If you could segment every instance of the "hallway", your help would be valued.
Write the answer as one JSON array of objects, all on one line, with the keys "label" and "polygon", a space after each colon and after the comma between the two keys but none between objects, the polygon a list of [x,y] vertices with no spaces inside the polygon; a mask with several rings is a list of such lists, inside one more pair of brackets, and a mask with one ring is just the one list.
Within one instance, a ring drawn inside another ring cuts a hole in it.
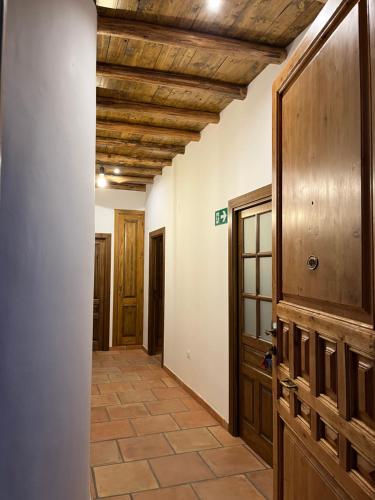
[{"label": "hallway", "polygon": [[272,470],[260,459],[254,455],[241,439],[230,436],[205,409],[172,379],[165,370],[161,369],[158,360],[150,357],[141,350],[93,352],[91,451],[91,493],[93,499],[105,498],[115,500],[188,500],[267,499],[272,498]]}]

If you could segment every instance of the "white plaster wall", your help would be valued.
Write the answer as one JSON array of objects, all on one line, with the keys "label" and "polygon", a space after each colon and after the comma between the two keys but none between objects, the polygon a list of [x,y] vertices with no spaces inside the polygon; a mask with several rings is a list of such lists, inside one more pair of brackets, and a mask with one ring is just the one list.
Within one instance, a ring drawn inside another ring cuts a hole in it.
[{"label": "white plaster wall", "polygon": [[112,346],[113,332],[113,293],[114,271],[114,209],[135,210],[144,210],[146,201],[146,193],[142,192],[114,190],[100,189],[96,189],[95,198],[95,233],[110,233],[112,237],[111,240],[111,271],[110,306],[110,337],[109,345]]},{"label": "white plaster wall", "polygon": [[[270,65],[250,84],[246,101],[235,101],[222,112],[220,124],[208,126],[203,132],[200,142],[189,145],[184,156],[179,155],[155,185],[148,189],[146,207],[146,239],[149,231],[165,226],[167,237],[166,270],[165,361],[165,365],[169,368],[219,413],[227,421],[229,417],[228,297],[228,229],[227,225],[215,227],[214,220],[215,210],[227,207],[229,200],[271,183],[272,171],[272,83],[280,70],[280,66]],[[144,343],[147,344],[147,323],[148,307],[146,299],[144,326]],[[146,248],[145,271],[145,290],[148,291],[148,252]],[[188,360],[187,351],[191,353]]]},{"label": "white plaster wall", "polygon": [[5,52],[3,61],[2,116],[2,157],[0,215],[0,496],[3,500],[89,500],[89,404],[91,369],[94,242],[94,209],[96,41],[96,10],[93,0],[9,0]]}]

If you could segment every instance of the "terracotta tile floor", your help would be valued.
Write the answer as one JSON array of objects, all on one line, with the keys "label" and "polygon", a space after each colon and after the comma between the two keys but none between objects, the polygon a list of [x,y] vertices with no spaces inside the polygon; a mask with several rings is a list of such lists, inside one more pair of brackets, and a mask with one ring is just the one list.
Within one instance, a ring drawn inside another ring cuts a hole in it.
[{"label": "terracotta tile floor", "polygon": [[91,493],[93,499],[122,500],[254,500],[272,498],[272,471],[240,438],[234,438],[198,403],[163,370],[158,359],[149,357],[141,350],[98,352],[93,354],[93,372],[91,428]]}]

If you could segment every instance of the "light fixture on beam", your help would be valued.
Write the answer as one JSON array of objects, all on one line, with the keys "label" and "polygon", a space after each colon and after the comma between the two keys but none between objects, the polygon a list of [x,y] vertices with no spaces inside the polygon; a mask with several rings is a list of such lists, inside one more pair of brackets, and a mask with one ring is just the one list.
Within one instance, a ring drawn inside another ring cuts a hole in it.
[{"label": "light fixture on beam", "polygon": [[222,0],[208,0],[208,6],[209,10],[216,12],[219,11],[220,8],[222,4]]},{"label": "light fixture on beam", "polygon": [[105,176],[105,171],[103,166],[100,166],[99,175],[97,181],[97,186],[100,188],[105,188],[107,185],[107,180]]},{"label": "light fixture on beam", "polygon": [[119,175],[120,173],[120,169],[119,168],[115,168],[114,170],[114,174]]}]

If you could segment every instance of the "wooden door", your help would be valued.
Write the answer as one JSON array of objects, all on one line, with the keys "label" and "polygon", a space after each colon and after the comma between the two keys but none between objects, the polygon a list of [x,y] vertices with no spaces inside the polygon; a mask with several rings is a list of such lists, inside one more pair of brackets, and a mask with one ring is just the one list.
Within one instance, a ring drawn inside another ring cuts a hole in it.
[{"label": "wooden door", "polygon": [[163,353],[164,337],[164,289],[165,259],[164,255],[165,241],[165,230],[161,229],[150,233],[149,260],[150,258],[149,275],[149,321],[148,325],[149,331],[149,354],[152,355]]},{"label": "wooden door", "polygon": [[93,317],[93,350],[109,350],[109,324],[110,308],[111,254],[111,234],[96,234],[95,239],[95,263],[94,286]]},{"label": "wooden door", "polygon": [[114,279],[114,307],[113,330],[114,345],[121,346],[141,346],[143,342],[143,298],[144,256],[144,212],[115,210],[115,256]]},{"label": "wooden door", "polygon": [[330,0],[310,29],[296,54],[274,85],[274,250],[275,318],[277,322],[275,369],[273,373],[275,498],[288,500],[342,498],[365,499],[375,498],[375,371],[373,213],[373,142],[372,121],[375,117],[371,81],[375,81],[375,2],[371,0],[349,1]]},{"label": "wooden door", "polygon": [[238,283],[239,303],[239,329],[238,333],[240,346],[239,359],[239,434],[260,456],[272,464],[272,383],[271,370],[272,356],[266,356],[272,345],[270,333],[272,326],[272,210],[271,201],[245,209],[238,213],[239,220],[238,269],[239,279]]}]

